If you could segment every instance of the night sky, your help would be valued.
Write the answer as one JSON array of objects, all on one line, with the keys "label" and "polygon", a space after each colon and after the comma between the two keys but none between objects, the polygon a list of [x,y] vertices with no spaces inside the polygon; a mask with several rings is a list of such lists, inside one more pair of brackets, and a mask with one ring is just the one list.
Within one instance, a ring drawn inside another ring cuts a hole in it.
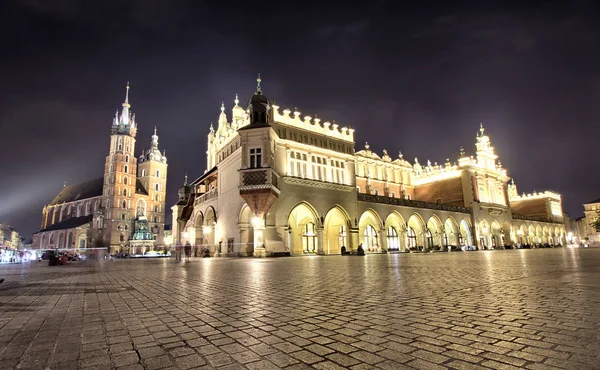
[{"label": "night sky", "polygon": [[0,222],[8,223],[27,236],[39,229],[42,209],[66,183],[70,184],[102,176],[112,120],[124,97],[126,81],[131,82],[130,101],[139,126],[135,156],[148,145],[154,126],[158,127],[160,149],[166,149],[168,160],[168,216],[186,172],[193,178],[202,174],[206,165],[206,137],[210,123],[217,121],[221,100],[230,112],[236,92],[244,104],[254,91],[257,72],[262,74],[264,94],[279,105],[354,128],[358,151],[366,140],[378,154],[385,148],[394,158],[400,149],[411,162],[456,160],[461,144],[472,154],[478,125],[482,121],[502,162],[516,182],[520,192],[551,190],[562,193],[565,212],[579,217],[584,202],[600,197],[599,177],[597,172],[600,105],[600,13],[595,1],[532,1],[527,4],[488,1],[452,6],[445,2],[419,2],[419,7],[398,1],[363,1],[352,7],[349,2],[217,1],[106,0],[100,1],[51,0],[4,0],[0,6],[0,35],[3,51],[0,60],[0,155],[1,161]]}]

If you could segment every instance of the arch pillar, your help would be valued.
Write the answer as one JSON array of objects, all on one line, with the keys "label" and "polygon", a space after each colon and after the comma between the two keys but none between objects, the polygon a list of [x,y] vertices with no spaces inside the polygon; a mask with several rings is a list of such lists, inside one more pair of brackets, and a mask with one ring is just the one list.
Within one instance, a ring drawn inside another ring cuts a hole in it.
[{"label": "arch pillar", "polygon": [[387,231],[385,227],[381,229],[380,228],[379,235],[381,235],[381,236],[379,244],[379,252],[386,253],[387,253],[388,249],[387,240]]},{"label": "arch pillar", "polygon": [[323,245],[324,235],[324,228],[322,227],[318,227],[317,230],[317,245],[318,249],[317,254],[322,255],[324,255],[325,254]]},{"label": "arch pillar", "polygon": [[349,243],[348,247],[348,251],[356,250],[359,244],[359,229],[360,228],[356,227],[354,228],[350,228],[349,230],[350,238],[348,239]]},{"label": "arch pillar", "polygon": [[264,243],[264,237],[265,223],[264,218],[260,217],[256,217],[253,219],[254,241],[254,248],[253,257],[266,257],[266,249]]}]

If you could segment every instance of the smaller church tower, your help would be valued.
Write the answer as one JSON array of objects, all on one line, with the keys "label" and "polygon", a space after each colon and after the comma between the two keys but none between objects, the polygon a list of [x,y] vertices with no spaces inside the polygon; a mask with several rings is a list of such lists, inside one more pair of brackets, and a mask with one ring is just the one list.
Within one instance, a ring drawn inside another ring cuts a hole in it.
[{"label": "smaller church tower", "polygon": [[151,138],[151,143],[149,149],[143,151],[139,158],[139,163],[137,175],[141,183],[148,193],[144,215],[147,219],[149,228],[156,237],[157,243],[162,244],[164,236],[165,212],[166,189],[167,173],[167,160],[165,152],[160,153],[158,142],[159,138],[155,127],[154,133]]},{"label": "smaller church tower", "polygon": [[130,112],[130,105],[128,100],[129,84],[127,83],[125,100],[122,105],[122,110],[121,114],[117,111],[112,123],[109,152],[105,163],[103,193],[104,198],[103,205],[105,209],[103,227],[104,240],[110,244],[112,250],[122,248],[126,243],[131,232],[131,221],[134,217],[135,203],[137,163],[134,155],[137,129],[135,118]]}]

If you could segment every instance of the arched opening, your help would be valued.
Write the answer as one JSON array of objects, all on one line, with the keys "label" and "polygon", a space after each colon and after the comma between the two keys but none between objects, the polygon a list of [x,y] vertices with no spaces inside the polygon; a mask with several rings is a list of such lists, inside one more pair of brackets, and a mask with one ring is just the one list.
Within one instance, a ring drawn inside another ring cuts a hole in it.
[{"label": "arched opening", "polygon": [[127,173],[128,173],[128,167],[126,164],[124,167],[124,172]]},{"label": "arched opening", "polygon": [[509,246],[512,244],[514,236],[514,230],[510,224],[508,224],[510,223],[506,221],[502,223],[502,227],[501,238],[502,246]]},{"label": "arched opening", "polygon": [[400,249],[400,245],[398,233],[394,227],[393,226],[389,226],[386,231],[387,243],[388,250],[393,251],[399,251]]},{"label": "arched opening", "polygon": [[434,215],[429,219],[427,223],[426,238],[426,248],[434,250],[440,250],[442,245],[441,236],[442,236],[441,223],[438,217]]},{"label": "arched opening", "polygon": [[549,234],[547,226],[544,226],[542,230],[542,243],[546,244],[548,241]]},{"label": "arched opening", "polygon": [[459,245],[460,245],[462,249],[470,249],[473,244],[472,239],[471,232],[471,228],[468,222],[467,221],[463,219],[460,223],[459,238]]},{"label": "arched opening", "polygon": [[159,178],[160,176],[160,171],[158,168],[156,171],[156,177]]},{"label": "arched opening", "polygon": [[126,200],[123,200],[122,203],[122,208],[125,209],[127,208],[127,204]]},{"label": "arched opening", "polygon": [[324,219],[324,252],[328,254],[337,254],[341,253],[341,247],[345,246],[348,251],[349,249],[349,236],[348,232],[349,218],[345,210],[339,206],[335,206],[329,210]]},{"label": "arched opening", "polygon": [[414,213],[409,219],[407,225],[407,246],[410,251],[417,251],[424,250],[425,242],[424,238],[425,234],[424,231],[425,227],[424,222],[420,215]]},{"label": "arched opening", "polygon": [[55,234],[51,234],[50,237],[49,242],[50,246],[56,247],[56,236]]},{"label": "arched opening", "polygon": [[491,227],[492,235],[491,245],[492,249],[496,249],[500,246],[502,245],[501,236],[502,231],[501,230],[500,224],[495,220],[494,220]]},{"label": "arched opening", "polygon": [[147,174],[147,173],[146,169],[142,169],[141,172],[141,177],[145,177]]},{"label": "arched opening", "polygon": [[57,247],[62,249],[63,248],[65,247],[65,240],[64,235],[62,232],[58,237],[58,245]]},{"label": "arched opening", "polygon": [[240,231],[241,251],[242,255],[252,256],[254,251],[254,230],[252,224],[251,215],[252,217],[251,211],[247,204],[244,204],[240,212],[239,221]]},{"label": "arched opening", "polygon": [[203,241],[204,247],[209,248],[212,253],[216,252],[217,247],[215,243],[216,223],[217,218],[216,213],[212,206],[207,208],[204,214],[204,225],[202,229]]},{"label": "arched opening", "polygon": [[41,234],[39,238],[39,249],[44,249],[46,246],[46,238],[45,234]]},{"label": "arched opening", "polygon": [[491,238],[490,240],[491,231],[489,225],[486,220],[482,220],[479,222],[478,229],[480,239],[479,242],[480,249],[484,250],[486,249],[490,249],[491,247]]},{"label": "arched opening", "polygon": [[123,182],[125,185],[128,185],[128,178],[126,177],[124,177]]},{"label": "arched opening", "polygon": [[300,203],[293,208],[288,217],[289,232],[288,241],[288,249],[294,254],[299,254],[316,253],[318,246],[317,224],[318,220],[317,215],[312,206],[307,203]]},{"label": "arched opening", "polygon": [[67,241],[66,248],[72,248],[74,247],[73,232],[70,232],[67,237]]},{"label": "arched opening", "polygon": [[79,249],[83,249],[87,247],[86,244],[86,236],[85,234],[81,234],[79,237],[78,246]]},{"label": "arched opening", "polygon": [[316,231],[315,224],[311,222],[304,224],[303,228],[302,237],[302,250],[306,253],[317,253],[317,235]]},{"label": "arched opening", "polygon": [[460,233],[458,229],[458,226],[454,218],[448,217],[444,224],[444,237],[443,244],[445,248],[451,247],[452,248],[458,248],[459,244],[459,238]]},{"label": "arched opening", "polygon": [[537,225],[536,227],[535,234],[536,238],[535,239],[535,243],[541,243],[542,241],[542,234],[543,234],[541,226]]},{"label": "arched opening", "polygon": [[400,214],[396,212],[391,212],[388,216],[385,221],[386,230],[387,246],[388,251],[401,251],[406,249],[406,245],[402,242],[404,241],[403,235],[406,231],[406,224],[404,220]]},{"label": "arched opening", "polygon": [[205,243],[203,231],[204,221],[204,217],[202,213],[198,212],[194,221],[194,237],[192,241],[192,243],[197,249],[198,247],[202,248]]},{"label": "arched opening", "polygon": [[381,221],[378,215],[375,211],[371,210],[366,210],[361,216],[359,222],[359,234],[363,248],[365,252],[378,252],[380,247],[380,242],[378,232],[381,227]]}]

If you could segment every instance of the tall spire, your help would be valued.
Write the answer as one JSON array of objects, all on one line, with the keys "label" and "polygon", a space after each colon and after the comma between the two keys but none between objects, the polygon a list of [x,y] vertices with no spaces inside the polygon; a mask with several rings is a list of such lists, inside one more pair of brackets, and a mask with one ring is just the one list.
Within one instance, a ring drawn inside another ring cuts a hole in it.
[{"label": "tall spire", "polygon": [[[155,125],[154,129],[154,133],[152,136],[151,148],[154,149],[158,149],[158,140],[157,129]],[[160,152],[159,153],[160,155]]]},{"label": "tall spire", "polygon": [[261,94],[262,94],[261,86],[260,85],[262,80],[259,72],[258,75],[256,82],[257,80],[257,87],[256,94],[260,95]]},{"label": "tall spire", "polygon": [[235,98],[234,102],[236,107],[238,106],[239,100],[237,92]]},{"label": "tall spire", "polygon": [[130,105],[128,99],[129,90],[130,86],[129,87],[129,82],[127,82],[126,89],[126,94],[124,103],[122,104],[123,108],[130,108]]}]

